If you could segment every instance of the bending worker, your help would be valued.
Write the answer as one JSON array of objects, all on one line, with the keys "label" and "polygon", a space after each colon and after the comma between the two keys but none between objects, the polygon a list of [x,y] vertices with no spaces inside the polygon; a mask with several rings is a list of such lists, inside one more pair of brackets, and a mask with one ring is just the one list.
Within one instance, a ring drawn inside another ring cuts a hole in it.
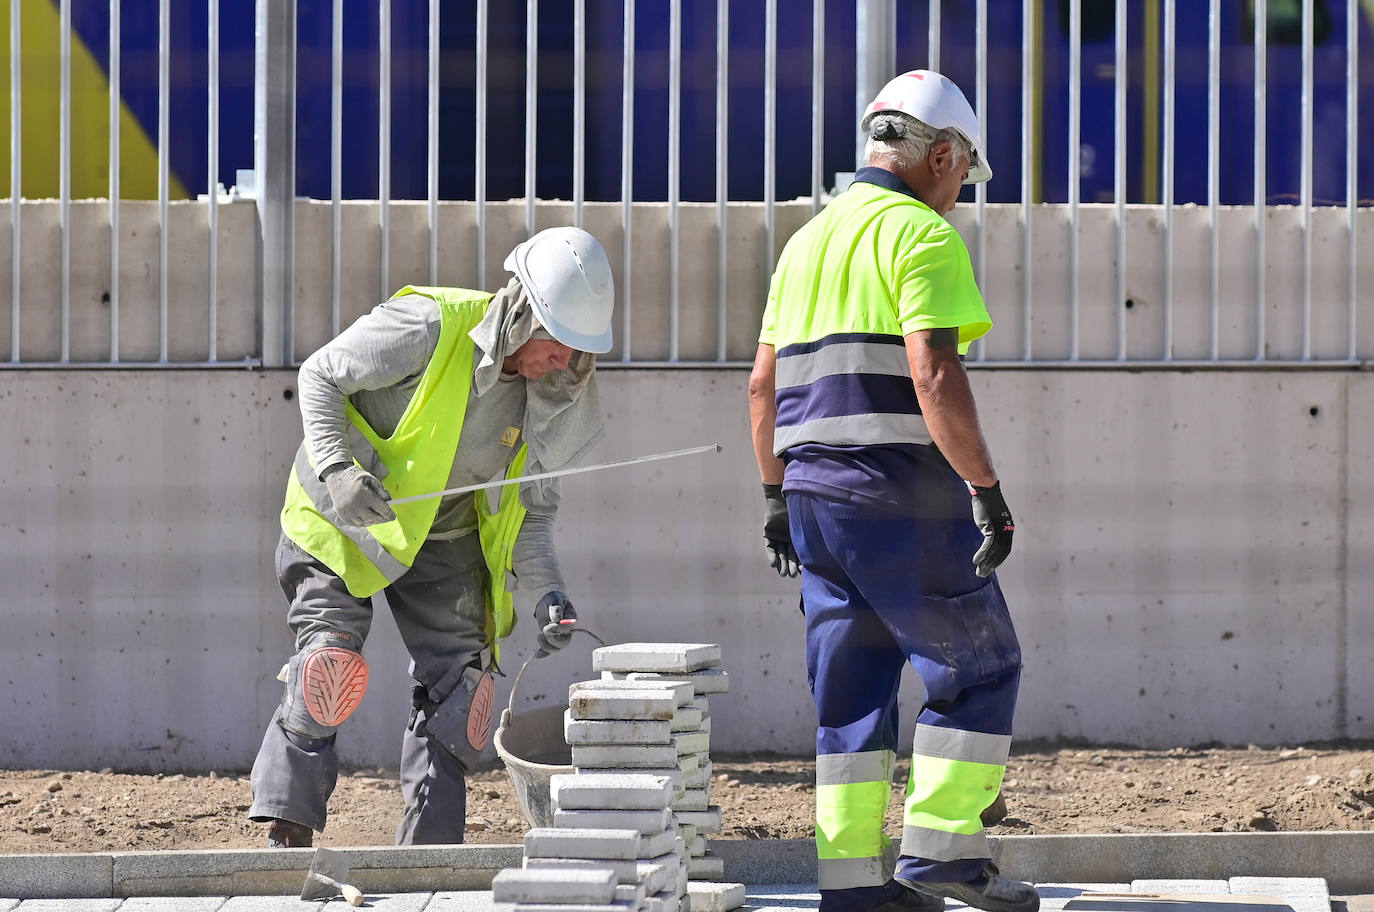
[{"label": "bending worker", "polygon": [[533,605],[539,648],[552,652],[567,645],[576,616],[556,560],[551,531],[559,496],[555,479],[503,487],[498,510],[489,509],[485,490],[393,505],[388,500],[562,468],[584,456],[601,435],[603,422],[594,380],[595,354],[610,350],[613,279],[605,253],[594,237],[578,228],[546,229],[513,249],[504,264],[515,276],[496,294],[454,288],[406,287],[305,360],[298,375],[305,434],[289,480],[275,561],[297,650],[283,670],[284,696],[268,727],[253,767],[251,820],[269,823],[269,847],[309,846],[326,824],[326,806],[337,779],[336,733],[364,696],[369,669],[362,653],[373,615],[373,595],[383,592],[412,661],[413,707],[401,750],[401,784],[406,810],[397,832],[398,845],[463,842],[466,792],[464,772],[487,742],[492,718],[492,676],[499,641],[515,624],[506,570],[514,572],[523,601]]},{"label": "bending worker", "polygon": [[[994,912],[1036,912],[1039,898],[1031,886],[1001,877],[993,866],[979,814],[996,798],[1005,771],[1021,665],[1019,645],[994,570],[1010,552],[1013,525],[981,432],[961,353],[992,326],[960,236],[943,217],[954,208],[961,185],[990,179],[978,121],[958,86],[938,73],[916,69],[890,80],[864,112],[865,162],[851,185],[789,240],[773,275],[749,389],[753,441],[766,497],[765,541],[771,564],[786,576],[800,572],[807,633],[807,661],[818,718],[816,827],[822,912],[859,912],[892,906],[939,909],[945,896]],[[898,739],[896,703],[901,672],[909,661],[923,684],[899,856],[893,864],[883,826]]]}]

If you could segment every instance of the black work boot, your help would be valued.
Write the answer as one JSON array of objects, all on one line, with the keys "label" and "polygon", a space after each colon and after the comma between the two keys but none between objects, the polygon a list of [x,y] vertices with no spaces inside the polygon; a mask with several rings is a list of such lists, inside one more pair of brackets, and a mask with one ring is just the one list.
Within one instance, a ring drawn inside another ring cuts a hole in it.
[{"label": "black work boot", "polygon": [[309,827],[289,821],[278,819],[274,819],[269,827],[266,847],[273,848],[311,847],[313,843],[313,832]]},{"label": "black work boot", "polygon": [[1039,912],[1039,897],[1034,887],[1029,884],[1002,877],[995,865],[989,862],[981,873],[971,881],[938,883],[912,881],[897,876],[893,879],[911,888],[938,897],[950,898],[987,912]]},{"label": "black work boot", "polygon": [[945,903],[942,897],[924,893],[911,889],[894,879],[884,885],[885,892],[882,898],[867,912],[943,912]]}]

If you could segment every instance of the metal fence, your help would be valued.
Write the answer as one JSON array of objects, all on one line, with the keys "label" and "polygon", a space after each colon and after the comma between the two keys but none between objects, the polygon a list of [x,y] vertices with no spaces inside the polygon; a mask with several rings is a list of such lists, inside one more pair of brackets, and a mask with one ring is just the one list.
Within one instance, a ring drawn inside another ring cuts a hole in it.
[{"label": "metal fence", "polygon": [[[760,307],[764,287],[733,288],[727,268],[732,258],[777,255],[780,185],[816,210],[863,150],[855,114],[894,73],[920,65],[954,74],[983,118],[994,165],[1016,177],[972,188],[960,221],[981,283],[1003,286],[998,325],[1020,338],[1005,350],[976,346],[970,360],[985,366],[1345,366],[1362,364],[1374,347],[1359,323],[1361,252],[1360,153],[1360,34],[1367,27],[1358,0],[1301,0],[1295,46],[1272,48],[1277,0],[1038,2],[987,4],[897,3],[893,0],[808,4],[810,49],[798,46],[807,25],[797,5],[785,5],[788,71],[780,77],[778,0],[690,5],[695,43],[686,48],[683,0],[637,8],[635,0],[572,0],[570,85],[555,88],[571,109],[565,160],[572,223],[584,224],[589,176],[619,175],[618,345],[612,363],[733,363],[743,360],[727,335],[733,307]],[[104,353],[73,353],[72,327],[90,316],[73,312],[73,235],[94,210],[73,192],[73,17],[71,0],[10,0],[10,196],[21,196],[36,140],[57,154],[58,246],[24,231],[33,200],[10,206],[9,366],[288,365],[299,360],[298,164],[303,158],[298,90],[327,61],[329,86],[330,332],[345,320],[345,173],[357,149],[376,161],[376,288],[452,278],[441,251],[441,209],[460,199],[473,204],[472,272],[461,279],[479,288],[491,283],[489,213],[492,76],[505,85],[523,79],[523,231],[539,228],[537,198],[549,161],[535,147],[550,86],[541,76],[541,16],[567,4],[524,3],[524,54],[493,57],[490,1],[425,6],[425,225],[404,243],[427,248],[427,274],[394,275],[394,12],[391,0],[375,4],[375,134],[346,131],[344,0],[331,0],[329,54],[301,54],[297,0],[257,0],[254,19],[251,162],[224,162],[220,2],[207,0],[198,83],[205,85],[204,183],[186,188],[200,200],[173,200],[170,150],[183,112],[173,103],[189,65],[179,66],[170,0],[156,0],[156,124],[156,257],[156,340],[130,358],[120,290],[134,268],[121,219],[133,203],[121,191],[121,141],[126,127],[121,30],[138,0],[110,0],[103,53],[108,84],[108,178],[103,224],[109,269],[80,289],[109,309]],[[26,58],[54,53],[26,40],[35,14],[57,17],[60,92],[56,134],[35,139]],[[1131,239],[1132,218],[1152,220],[1160,278],[1157,341],[1133,344],[1131,277],[1143,258]],[[1276,154],[1271,144],[1275,55],[1283,55],[1283,79],[1295,73],[1299,112],[1277,127],[1297,136],[1296,199],[1273,204]],[[60,340],[51,353],[29,356],[25,272],[52,255],[57,258]],[[682,262],[685,165],[711,165],[713,196],[689,204],[714,206],[714,263]],[[666,343],[637,352],[635,277],[647,257],[667,261]],[[1232,168],[1222,104],[1250,95],[1252,199],[1223,204],[1223,168]],[[612,62],[619,63],[619,161],[598,160],[589,141],[589,79],[614,84]],[[237,196],[256,201],[256,242],[249,262],[224,263],[220,204]],[[1110,123],[1111,199],[1084,200],[1085,125]],[[666,40],[652,50],[667,116],[663,134],[644,128],[645,21],[666,25]],[[998,104],[996,72],[1018,49],[1000,45],[1013,12],[1019,12],[1018,118],[988,116]],[[1181,47],[1191,71],[1204,64],[1205,128],[1186,128],[1178,107]],[[715,352],[683,352],[680,323],[689,309],[714,307]],[[611,11],[620,19],[620,60],[587,60],[589,14],[602,26]],[[1179,251],[1192,257],[1200,211],[1205,245],[1205,293],[1178,294]],[[226,312],[253,314],[253,351],[222,359],[220,324]],[[738,91],[747,82],[761,116],[759,159],[741,154]],[[809,90],[808,187],[778,174],[804,156],[792,140],[802,89]],[[741,66],[735,22],[762,17],[761,80]],[[204,261],[186,265],[169,245],[178,216],[205,231]],[[741,203],[762,206],[761,250],[742,249],[729,230]],[[454,129],[471,152],[468,186],[442,192],[441,167],[453,154]],[[635,234],[646,206],[667,208],[667,250]],[[440,41],[457,5],[471,12],[470,43],[455,53]],[[714,131],[684,130],[684,94],[711,101]],[[204,345],[176,346],[168,339],[177,314],[196,310]],[[1274,244],[1266,227],[1279,209],[1298,219],[1298,251]],[[635,166],[651,156],[666,164],[663,192],[642,193]],[[1198,53],[1179,32],[1179,10],[1196,17],[1205,6],[1206,48]],[[1196,178],[1200,156],[1178,150],[1205,146],[1205,198],[1180,203],[1179,182]],[[1344,174],[1343,199],[1314,198],[1314,173],[1330,174],[1337,159]],[[991,231],[1020,250],[1014,278],[996,278],[1007,262],[989,256]],[[715,293],[682,300],[684,273],[715,270]],[[731,194],[731,178],[746,157],[762,171],[759,189]],[[229,266],[256,275],[252,296],[224,289],[219,278]],[[1062,228],[1064,263],[1045,264],[1038,235]],[[1113,231],[1110,261],[1084,252],[1085,237]],[[1341,339],[1314,343],[1314,313],[1327,325],[1340,310]],[[203,268],[195,299],[176,292],[177,272]],[[1292,339],[1274,345],[1275,310],[1292,311]],[[456,94],[472,120],[441,124],[441,113]],[[1088,108],[1083,80],[1089,43],[1098,90]],[[1083,24],[1110,20],[1110,37],[1085,43]],[[235,196],[223,196],[220,175],[240,169]],[[1273,270],[1297,273],[1275,300]],[[1114,341],[1081,343],[1114,320]],[[996,209],[1015,211],[1014,226],[993,227]],[[1338,89],[1315,75],[1343,66]],[[1179,206],[1188,205],[1188,239],[1179,238]],[[715,66],[712,88],[696,72],[704,60]],[[1314,136],[1317,99],[1323,104],[1323,141]],[[1045,190],[1063,167],[1063,197]],[[1068,57],[1051,80],[1045,74],[1060,50]],[[1235,238],[1236,212],[1248,223],[1248,238]],[[835,101],[835,90],[853,88],[852,103]],[[1333,130],[1330,114],[1340,109],[1344,129]],[[1062,36],[1047,22],[1057,9]],[[715,43],[702,41],[704,16]],[[461,63],[460,80],[444,74]]]}]

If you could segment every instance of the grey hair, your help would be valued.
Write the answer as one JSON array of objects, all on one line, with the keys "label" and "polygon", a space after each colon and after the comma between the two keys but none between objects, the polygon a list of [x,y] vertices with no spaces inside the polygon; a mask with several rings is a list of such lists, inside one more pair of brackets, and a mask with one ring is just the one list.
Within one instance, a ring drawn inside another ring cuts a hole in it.
[{"label": "grey hair", "polygon": [[[895,110],[874,115],[869,121],[869,133],[865,147],[865,162],[869,165],[888,165],[904,168],[914,168],[925,159],[931,147],[938,142],[949,140],[955,163],[966,159],[973,165],[971,144],[963,134],[951,128],[936,129],[909,115]],[[897,134],[893,139],[875,139],[877,133]],[[884,124],[896,129],[881,129]]]}]

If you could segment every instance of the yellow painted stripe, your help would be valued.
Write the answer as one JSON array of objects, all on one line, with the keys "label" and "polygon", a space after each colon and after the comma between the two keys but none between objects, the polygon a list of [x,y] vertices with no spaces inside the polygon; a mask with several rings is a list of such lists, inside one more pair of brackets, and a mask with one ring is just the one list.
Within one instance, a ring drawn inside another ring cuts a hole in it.
[{"label": "yellow painted stripe", "polygon": [[891,792],[889,782],[873,782],[818,786],[816,801],[816,832],[818,859],[830,859],[880,856],[888,841],[883,832],[883,822]]},{"label": "yellow painted stripe", "polygon": [[979,814],[996,798],[1006,766],[923,756],[913,757],[904,815],[904,825],[955,833],[974,834],[983,829]]},{"label": "yellow painted stripe", "polygon": [[[21,36],[22,196],[35,199],[60,196],[59,170],[61,94],[60,15],[52,0],[21,0]],[[109,197],[109,81],[103,67],[73,29],[71,72],[71,191],[74,199]],[[126,104],[120,103],[120,178],[122,199],[157,199],[158,156],[155,145]],[[10,116],[10,69],[7,63],[0,71],[0,107],[3,129],[8,131]],[[10,197],[10,143],[0,141],[0,196]],[[174,173],[169,177],[169,198],[188,199],[188,192]],[[12,50],[9,32],[9,16],[5,15],[1,24],[8,55]]]}]

